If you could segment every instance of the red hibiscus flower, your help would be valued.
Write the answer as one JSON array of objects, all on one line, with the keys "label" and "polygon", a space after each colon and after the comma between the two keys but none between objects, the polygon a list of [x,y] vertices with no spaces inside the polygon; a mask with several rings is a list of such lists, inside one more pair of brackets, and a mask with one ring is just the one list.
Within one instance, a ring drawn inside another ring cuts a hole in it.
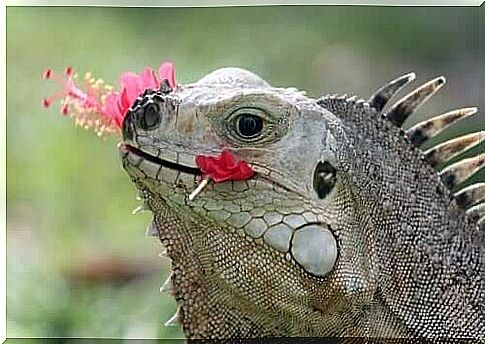
[{"label": "red hibiscus flower", "polygon": [[103,80],[92,78],[90,73],[85,74],[83,87],[78,86],[77,81],[78,77],[71,67],[67,67],[62,78],[49,69],[44,72],[44,80],[53,79],[61,85],[62,89],[51,97],[43,99],[42,104],[48,108],[54,101],[61,101],[61,113],[65,115],[69,114],[76,119],[76,124],[93,129],[100,135],[107,133],[119,133],[126,112],[140,94],[147,89],[159,89],[162,80],[167,80],[170,87],[176,88],[175,72],[172,63],[166,62],[161,65],[158,77],[153,69],[147,67],[139,74],[128,72],[123,73],[119,80],[119,91],[115,91],[112,87],[105,84]]}]

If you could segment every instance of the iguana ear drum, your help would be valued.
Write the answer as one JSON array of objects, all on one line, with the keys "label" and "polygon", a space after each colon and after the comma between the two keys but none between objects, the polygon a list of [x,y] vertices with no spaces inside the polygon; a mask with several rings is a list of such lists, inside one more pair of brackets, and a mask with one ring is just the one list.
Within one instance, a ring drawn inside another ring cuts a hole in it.
[{"label": "iguana ear drum", "polygon": [[316,167],[314,172],[313,181],[313,186],[315,191],[320,199],[324,198],[330,193],[334,186],[336,182],[337,178],[336,174],[336,170],[329,162],[325,161],[323,162],[319,162]]},{"label": "iguana ear drum", "polygon": [[337,243],[332,233],[327,225],[319,223],[320,224],[310,224],[297,229],[294,234],[292,240],[291,253],[296,262],[304,268],[308,273],[322,277],[328,274],[333,268],[337,259]]}]

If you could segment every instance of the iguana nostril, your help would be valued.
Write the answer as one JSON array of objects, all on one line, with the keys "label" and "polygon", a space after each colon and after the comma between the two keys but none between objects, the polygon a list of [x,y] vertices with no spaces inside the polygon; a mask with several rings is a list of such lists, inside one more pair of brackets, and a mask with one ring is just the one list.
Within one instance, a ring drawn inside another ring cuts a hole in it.
[{"label": "iguana nostril", "polygon": [[159,108],[157,104],[153,103],[148,103],[143,109],[141,113],[140,122],[140,127],[144,130],[153,130],[157,128],[160,122],[161,118]]},{"label": "iguana nostril", "polygon": [[336,174],[336,170],[329,162],[325,161],[323,162],[319,162],[316,167],[314,172],[313,181],[313,186],[315,191],[320,199],[324,198],[330,193],[334,186],[336,182],[337,178]]}]

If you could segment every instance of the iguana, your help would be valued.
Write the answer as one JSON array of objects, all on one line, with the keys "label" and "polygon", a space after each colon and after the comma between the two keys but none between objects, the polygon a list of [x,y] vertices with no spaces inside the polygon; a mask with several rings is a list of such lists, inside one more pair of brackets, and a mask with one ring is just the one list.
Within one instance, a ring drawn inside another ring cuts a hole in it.
[{"label": "iguana", "polygon": [[[191,84],[175,86],[173,81],[163,80],[160,87],[149,88],[129,105],[126,91],[102,108],[99,102],[82,96],[69,80],[66,95],[81,99],[88,112],[93,110],[113,116],[122,128],[121,154],[123,165],[139,191],[144,203],[138,210],[146,208],[153,212],[153,221],[147,233],[159,237],[172,264],[172,275],[161,289],[170,291],[177,301],[178,310],[172,321],[179,322],[188,338],[215,338],[277,336],[484,337],[484,271],[485,183],[476,183],[458,190],[461,183],[485,164],[485,153],[461,160],[441,169],[443,163],[484,140],[484,131],[463,136],[423,150],[422,144],[453,123],[476,112],[476,108],[458,109],[419,123],[407,130],[401,128],[404,121],[446,82],[440,77],[426,83],[392,105],[389,100],[415,77],[414,72],[397,78],[376,91],[367,101],[346,95],[332,95],[312,99],[294,88],[273,87],[252,72],[236,68],[221,68]],[[142,75],[149,84],[158,85],[155,75],[149,71]],[[117,104],[130,107],[124,118],[121,109]],[[125,78],[139,84],[131,75]],[[44,78],[52,77],[49,69]]]},{"label": "iguana", "polygon": [[[145,207],[154,213],[149,233],[159,237],[172,264],[172,274],[163,289],[172,292],[179,309],[173,320],[179,322],[188,338],[208,338],[285,336],[458,337],[484,337],[484,262],[485,192],[485,183],[476,183],[456,192],[456,187],[484,165],[485,153],[461,160],[439,171],[434,169],[454,156],[483,141],[484,131],[459,137],[423,151],[420,147],[425,141],[453,123],[476,112],[476,108],[465,108],[449,112],[418,124],[407,130],[401,129],[402,123],[446,82],[443,76],[426,83],[392,105],[388,101],[400,89],[415,78],[413,73],[397,78],[378,90],[366,101],[345,95],[332,95],[312,99],[294,88],[275,88],[253,73],[237,68],[221,68],[193,83],[172,88],[165,82],[160,89],[146,90],[130,108],[122,124],[123,137],[120,150],[124,167],[140,192]],[[217,182],[205,177],[200,158],[228,159],[231,166],[244,161],[252,172],[244,177]]]}]

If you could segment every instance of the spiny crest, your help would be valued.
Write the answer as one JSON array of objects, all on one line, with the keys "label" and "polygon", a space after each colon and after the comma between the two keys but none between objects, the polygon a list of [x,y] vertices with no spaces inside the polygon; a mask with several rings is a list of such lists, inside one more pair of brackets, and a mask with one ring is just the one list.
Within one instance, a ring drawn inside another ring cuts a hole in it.
[{"label": "spiny crest", "polygon": [[485,136],[485,131],[478,132],[465,135],[461,136],[454,139],[451,139],[432,148],[425,151],[424,155],[427,161],[434,167],[445,162],[450,160],[461,153],[477,145],[484,140]]},{"label": "spiny crest", "polygon": [[455,198],[457,203],[463,208],[467,208],[481,202],[485,201],[485,183],[479,182],[464,188],[455,194]]},{"label": "spiny crest", "polygon": [[414,145],[418,146],[424,143],[430,138],[435,136],[448,127],[455,123],[476,113],[478,108],[474,107],[471,107],[469,108],[463,108],[451,111],[441,115],[436,116],[432,118],[419,123],[407,130],[409,136]]},{"label": "spiny crest", "polygon": [[400,127],[410,115],[414,113],[418,107],[427,101],[431,97],[444,85],[445,81],[445,77],[439,77],[424,84],[418,88],[408,94],[400,100],[393,105],[390,110],[386,112],[386,116],[391,122]]},{"label": "spiny crest", "polygon": [[[382,111],[391,98],[404,86],[414,79],[414,73],[409,73],[390,82],[375,92],[369,99],[369,104],[395,125],[401,127],[407,118],[416,111],[416,109],[434,95],[445,84],[445,78],[441,76],[422,85],[399,100],[386,111]],[[419,123],[404,132],[408,140],[413,146],[420,147],[425,142],[458,121],[476,113],[478,108],[472,107],[454,110]],[[437,145],[423,152],[423,158],[434,168],[447,162],[451,159],[483,142],[485,138],[485,131],[480,131],[452,139]],[[485,183],[478,182],[453,193],[457,204],[465,210],[469,218],[476,222],[480,229],[485,228]],[[438,171],[439,176],[443,182],[450,190],[454,190],[485,165],[485,154],[481,153],[473,157],[460,160]]]},{"label": "spiny crest", "polygon": [[409,73],[396,79],[390,82],[382,87],[377,91],[371,97],[368,102],[374,108],[379,111],[381,111],[393,95],[403,87],[416,78],[416,73]]}]

